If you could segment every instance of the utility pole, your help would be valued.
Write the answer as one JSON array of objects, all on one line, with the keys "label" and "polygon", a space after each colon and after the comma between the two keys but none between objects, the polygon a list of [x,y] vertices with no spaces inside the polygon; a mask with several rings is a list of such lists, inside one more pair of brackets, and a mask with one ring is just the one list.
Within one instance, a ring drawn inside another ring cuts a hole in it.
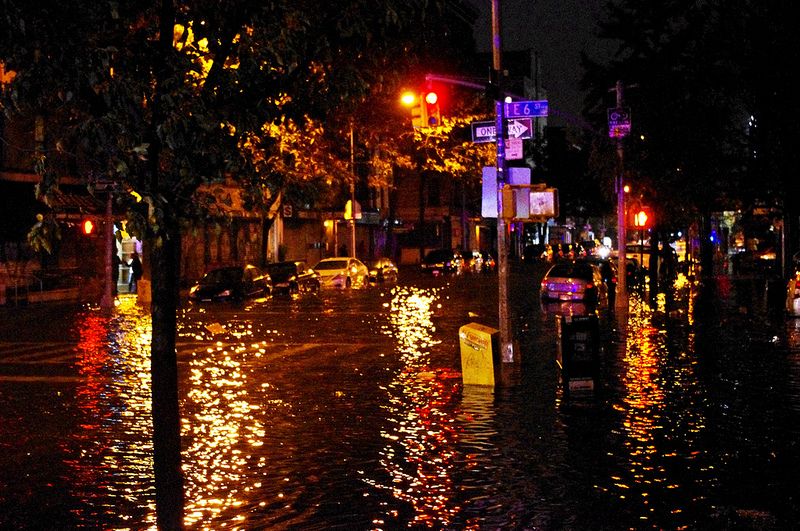
[{"label": "utility pole", "polygon": [[499,306],[498,310],[501,358],[503,363],[511,363],[515,361],[511,334],[508,307],[508,260],[507,223],[503,216],[503,186],[506,182],[505,137],[506,132],[505,128],[501,57],[502,53],[501,34],[500,0],[492,0],[492,50],[493,54],[492,81],[495,90],[496,128],[496,165],[497,187],[497,243],[498,265],[498,296]]},{"label": "utility pole", "polygon": [[350,128],[350,157],[351,181],[350,186],[351,216],[350,222],[351,234],[351,242],[350,255],[356,258],[356,216],[355,183],[356,175],[354,161],[354,134],[353,125],[351,121]]},{"label": "utility pole", "polygon": [[104,288],[100,304],[101,308],[105,311],[111,310],[114,306],[113,284],[114,280],[113,269],[114,265],[112,253],[115,252],[112,247],[114,240],[113,211],[113,204],[112,191],[110,188],[106,194],[104,233],[103,239],[105,252],[104,255]]},{"label": "utility pole", "polygon": [[[626,235],[624,165],[624,149],[622,136],[617,136],[616,141],[616,148],[618,159],[618,164],[616,180],[618,229],[617,235],[618,245],[618,272],[617,295],[616,301],[618,306],[627,306],[628,302],[626,279],[627,275],[626,268],[626,256],[627,246]],[[616,109],[623,109],[623,84],[621,80],[618,80],[615,85],[616,97]]]}]

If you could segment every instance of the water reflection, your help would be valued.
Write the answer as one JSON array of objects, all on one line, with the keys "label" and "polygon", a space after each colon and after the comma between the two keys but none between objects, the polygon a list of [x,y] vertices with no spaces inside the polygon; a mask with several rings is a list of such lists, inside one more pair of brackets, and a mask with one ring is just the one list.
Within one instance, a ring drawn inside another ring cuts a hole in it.
[{"label": "water reflection", "polygon": [[[651,307],[639,294],[631,294],[627,326],[627,337],[621,357],[621,397],[613,406],[621,415],[619,430],[623,440],[616,457],[621,460],[610,474],[606,484],[598,486],[603,491],[615,496],[641,525],[658,526],[663,518],[668,517],[672,523],[682,521],[681,514],[704,504],[705,493],[709,487],[707,457],[699,447],[706,425],[703,410],[704,393],[697,375],[695,353],[688,350],[688,341],[675,341],[678,332],[668,336],[665,327],[675,325],[668,319],[661,319],[668,308],[664,295],[657,297],[655,307]],[[660,326],[654,325],[658,316]]]},{"label": "water reflection", "polygon": [[82,377],[76,391],[76,402],[80,417],[79,428],[65,444],[81,448],[80,455],[66,461],[71,474],[65,480],[73,486],[74,495],[85,502],[80,507],[80,520],[88,523],[101,521],[132,525],[138,528],[155,525],[155,512],[152,476],[152,456],[149,345],[149,317],[136,306],[134,297],[123,297],[114,317],[108,317],[95,310],[87,310],[78,323],[80,340],[77,346],[77,370]]},{"label": "water reflection", "polygon": [[[425,290],[411,287],[395,287],[390,305],[390,325],[385,332],[397,340],[397,349],[404,367],[389,386],[389,417],[392,428],[381,433],[387,443],[381,452],[381,465],[390,473],[390,483],[383,484],[371,479],[366,481],[376,487],[390,491],[394,497],[410,504],[414,512],[409,521],[409,525],[439,528],[448,526],[460,509],[454,501],[456,489],[452,476],[458,432],[455,426],[453,412],[460,383],[459,374],[448,368],[431,366],[430,351],[439,343],[433,336],[436,328],[431,320],[440,289]],[[398,515],[396,511],[392,511],[373,522],[377,528],[392,528]]]},{"label": "water reflection", "polygon": [[207,342],[207,346],[191,353],[189,365],[188,388],[183,404],[182,435],[185,459],[186,525],[204,529],[215,529],[221,521],[234,525],[241,524],[246,518],[245,503],[252,495],[251,491],[260,486],[253,472],[264,465],[255,455],[265,439],[266,431],[261,417],[263,397],[250,395],[264,388],[252,379],[252,362],[263,355],[265,345],[251,340],[253,324],[247,321],[232,321],[223,326],[216,322],[200,323],[204,330],[195,333],[195,339]]}]

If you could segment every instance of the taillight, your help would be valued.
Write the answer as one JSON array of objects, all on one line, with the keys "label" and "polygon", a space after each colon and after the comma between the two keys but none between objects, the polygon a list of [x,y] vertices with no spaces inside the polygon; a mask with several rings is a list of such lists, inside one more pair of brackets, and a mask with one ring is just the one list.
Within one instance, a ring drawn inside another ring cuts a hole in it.
[{"label": "taillight", "polygon": [[595,287],[593,283],[592,282],[588,282],[585,286],[585,289],[593,289]]}]

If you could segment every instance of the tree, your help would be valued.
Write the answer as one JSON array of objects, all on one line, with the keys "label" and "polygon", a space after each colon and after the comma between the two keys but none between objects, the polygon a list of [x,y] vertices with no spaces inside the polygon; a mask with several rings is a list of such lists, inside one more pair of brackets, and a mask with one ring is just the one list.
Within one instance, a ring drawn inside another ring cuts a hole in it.
[{"label": "tree", "polygon": [[[620,45],[614,60],[607,66],[584,61],[588,68],[583,84],[591,88],[588,110],[599,130],[603,128],[608,100],[607,91],[618,78],[636,87],[626,91],[626,105],[632,109],[633,132],[625,141],[625,166],[633,185],[650,190],[661,208],[658,218],[687,223],[698,215],[707,220],[711,212],[737,204],[743,199],[738,184],[747,180],[746,122],[751,107],[747,88],[740,83],[743,66],[740,56],[744,36],[737,21],[746,20],[748,11],[728,11],[725,2],[693,2],[681,0],[649,4],[621,0],[608,3],[608,18],[602,26],[601,37],[614,40]],[[601,149],[614,152],[609,141],[600,144]]]},{"label": "tree", "polygon": [[5,94],[3,112],[45,116],[53,139],[51,150],[38,152],[36,161],[45,193],[56,185],[65,168],[91,182],[100,179],[112,180],[144,200],[137,204],[128,193],[117,198],[130,206],[131,229],[148,242],[152,290],[152,376],[156,502],[159,528],[181,528],[183,499],[175,342],[181,222],[196,215],[195,192],[200,185],[234,175],[257,191],[261,186],[278,187],[300,174],[289,170],[282,144],[284,131],[325,118],[340,104],[361,99],[374,81],[368,67],[374,59],[364,50],[387,51],[381,44],[401,35],[406,22],[415,18],[424,3],[389,0],[324,3],[301,0],[265,2],[223,1],[97,3],[80,0],[75,2],[3,3],[4,23],[0,32],[0,62],[16,74]]}]

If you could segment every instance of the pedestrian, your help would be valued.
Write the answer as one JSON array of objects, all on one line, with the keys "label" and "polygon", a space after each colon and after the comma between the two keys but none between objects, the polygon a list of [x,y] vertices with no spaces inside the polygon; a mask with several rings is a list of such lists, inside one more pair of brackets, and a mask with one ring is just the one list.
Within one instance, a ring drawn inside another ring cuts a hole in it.
[{"label": "pedestrian", "polygon": [[119,269],[121,262],[120,258],[116,250],[116,244],[112,250],[112,286],[113,296],[116,297],[118,293]]},{"label": "pedestrian", "polygon": [[131,260],[128,264],[130,268],[129,293],[137,293],[137,288],[138,282],[142,276],[142,264],[136,251],[134,251],[131,256]]}]

